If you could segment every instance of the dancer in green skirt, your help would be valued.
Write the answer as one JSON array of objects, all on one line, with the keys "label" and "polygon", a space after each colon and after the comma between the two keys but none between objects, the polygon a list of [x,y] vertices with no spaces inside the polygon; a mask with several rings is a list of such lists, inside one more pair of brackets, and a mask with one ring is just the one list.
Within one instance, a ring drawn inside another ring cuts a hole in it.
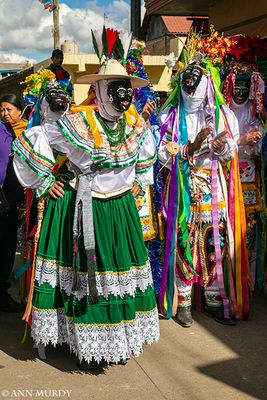
[{"label": "dancer in green skirt", "polygon": [[[152,133],[131,103],[134,89],[149,84],[143,79],[128,76],[123,66],[115,59],[107,59],[98,74],[81,77],[84,82],[95,84],[96,98],[94,105],[73,108],[72,112],[67,112],[55,123],[48,123],[29,129],[15,142],[13,149],[15,154],[14,167],[20,182],[26,187],[35,188],[39,199],[46,198],[46,206],[39,239],[34,274],[34,288],[32,302],[32,316],[31,335],[36,345],[61,344],[66,342],[78,358],[81,367],[98,368],[107,363],[119,363],[140,354],[145,343],[151,344],[159,339],[159,324],[150,266],[134,197],[147,185],[153,183],[152,166],[156,157],[155,145]],[[55,161],[53,150],[66,154],[68,158],[68,169],[76,178],[70,182],[63,182],[60,176],[55,177]],[[46,97],[47,104],[55,104],[57,100]]]}]

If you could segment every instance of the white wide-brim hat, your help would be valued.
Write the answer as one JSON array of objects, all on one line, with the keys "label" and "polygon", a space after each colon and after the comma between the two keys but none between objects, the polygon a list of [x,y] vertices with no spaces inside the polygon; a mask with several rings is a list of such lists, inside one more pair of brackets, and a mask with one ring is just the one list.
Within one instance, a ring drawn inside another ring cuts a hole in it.
[{"label": "white wide-brim hat", "polygon": [[93,84],[98,81],[102,80],[115,79],[129,79],[133,88],[139,88],[147,86],[149,83],[149,81],[144,79],[133,76],[128,75],[126,69],[115,59],[108,59],[107,63],[104,63],[97,74],[90,74],[82,76],[77,79],[77,83],[84,83]]}]

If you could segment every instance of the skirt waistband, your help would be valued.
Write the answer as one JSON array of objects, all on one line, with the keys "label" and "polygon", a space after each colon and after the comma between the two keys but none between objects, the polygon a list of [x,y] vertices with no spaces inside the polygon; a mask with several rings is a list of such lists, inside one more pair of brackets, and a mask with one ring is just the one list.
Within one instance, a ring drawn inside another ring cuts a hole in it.
[{"label": "skirt waistband", "polygon": [[111,192],[105,193],[97,192],[93,190],[92,191],[92,197],[101,200],[107,200],[111,199],[120,198],[131,190],[131,186],[126,186],[122,188]]}]

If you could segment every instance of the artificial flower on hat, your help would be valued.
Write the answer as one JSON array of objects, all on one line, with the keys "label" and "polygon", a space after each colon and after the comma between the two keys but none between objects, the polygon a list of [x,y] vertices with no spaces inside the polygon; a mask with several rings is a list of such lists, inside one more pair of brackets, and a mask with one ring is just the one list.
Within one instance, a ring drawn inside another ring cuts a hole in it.
[{"label": "artificial flower on hat", "polygon": [[24,82],[23,82],[26,86],[26,87],[23,92],[24,101],[27,103],[31,104],[35,104],[37,100],[45,89],[48,87],[49,83],[56,80],[56,78],[55,74],[51,71],[47,69],[41,69],[36,72],[26,77]]},{"label": "artificial flower on hat", "polygon": [[222,89],[226,100],[226,104],[230,105],[232,91],[235,84],[235,79],[250,80],[250,91],[249,98],[252,102],[254,114],[263,115],[264,111],[263,104],[263,97],[265,90],[264,82],[256,64],[258,57],[267,56],[267,46],[261,38],[257,37],[252,38],[244,35],[231,36],[230,40],[233,40],[233,45],[230,57],[229,58],[225,57],[224,62],[221,68],[221,74],[224,80]]}]

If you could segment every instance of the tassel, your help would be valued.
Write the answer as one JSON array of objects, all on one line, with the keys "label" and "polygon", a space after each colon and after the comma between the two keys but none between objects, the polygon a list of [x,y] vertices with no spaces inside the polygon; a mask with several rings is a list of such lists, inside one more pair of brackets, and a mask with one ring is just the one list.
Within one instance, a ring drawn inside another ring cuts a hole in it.
[{"label": "tassel", "polygon": [[75,235],[74,239],[73,254],[72,268],[73,270],[73,276],[72,291],[75,292],[79,290],[79,285],[77,268],[78,258],[78,235]]},{"label": "tassel", "polygon": [[96,285],[95,271],[94,268],[95,260],[95,256],[92,250],[87,250],[89,251],[86,251],[87,258],[88,272],[88,277],[89,295],[90,303],[93,304],[99,303],[98,302],[99,298],[98,297],[98,293]]},{"label": "tassel", "polygon": [[77,233],[74,234],[73,239],[73,259],[72,264],[73,274],[73,278],[72,291],[75,292],[79,290],[78,268],[78,244],[82,229],[82,200],[80,200],[78,204],[77,228]]}]

